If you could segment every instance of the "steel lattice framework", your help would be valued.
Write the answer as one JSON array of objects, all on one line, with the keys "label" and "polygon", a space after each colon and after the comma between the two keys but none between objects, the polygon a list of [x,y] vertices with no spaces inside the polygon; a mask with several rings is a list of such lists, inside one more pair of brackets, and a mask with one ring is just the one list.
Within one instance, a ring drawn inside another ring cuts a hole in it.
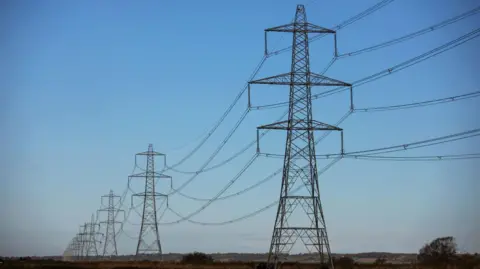
[{"label": "steel lattice framework", "polygon": [[[291,72],[279,75],[251,81],[248,84],[263,84],[290,85],[288,120],[261,126],[257,129],[269,129],[286,130],[287,134],[280,200],[278,207],[268,258],[269,265],[277,267],[279,262],[289,254],[299,238],[309,253],[318,253],[317,257],[322,265],[333,268],[333,265],[325,221],[320,198],[315,151],[314,130],[343,131],[340,128],[313,120],[312,115],[311,86],[352,86],[347,83],[310,72],[308,33],[336,34],[334,31],[308,23],[304,6],[297,5],[294,23],[264,30],[267,38],[267,32],[289,32],[293,33]],[[299,184],[303,186],[300,194],[292,195],[292,190],[298,188]]]},{"label": "steel lattice framework", "polygon": [[103,199],[108,197],[108,206],[97,210],[97,220],[99,213],[103,212],[107,212],[107,221],[100,221],[99,224],[106,224],[105,235],[105,239],[103,247],[103,251],[102,256],[114,256],[118,255],[117,251],[116,236],[115,224],[120,224],[122,222],[116,221],[116,217],[119,212],[123,212],[125,220],[125,211],[120,209],[116,208],[115,203],[116,198],[120,199],[120,196],[114,194],[112,190],[110,190],[109,194],[101,196],[101,203],[103,207]]},{"label": "steel lattice framework", "polygon": [[99,224],[95,222],[95,219],[93,214],[92,213],[91,222],[87,224],[86,228],[87,227],[86,231],[87,231],[86,250],[85,256],[88,257],[94,257],[98,256],[97,239],[97,235],[103,235],[99,232],[98,232],[97,228],[99,228]]},{"label": "steel lattice framework", "polygon": [[[167,199],[167,207],[168,205],[168,196],[164,194],[155,191],[155,180],[158,178],[167,178],[171,180],[171,176],[164,175],[155,171],[155,156],[163,156],[165,159],[165,154],[160,153],[153,151],[153,145],[149,143],[148,151],[136,154],[136,156],[147,156],[147,162],[145,172],[138,173],[130,176],[130,178],[141,178],[145,179],[145,191],[142,193],[137,193],[132,195],[132,206],[134,197],[143,197],[143,209],[141,226],[138,241],[136,252],[136,255],[149,254],[155,254],[162,255],[162,250],[158,228],[157,209],[156,198]],[[146,242],[150,241],[149,237],[153,235],[153,240],[149,243]]]}]

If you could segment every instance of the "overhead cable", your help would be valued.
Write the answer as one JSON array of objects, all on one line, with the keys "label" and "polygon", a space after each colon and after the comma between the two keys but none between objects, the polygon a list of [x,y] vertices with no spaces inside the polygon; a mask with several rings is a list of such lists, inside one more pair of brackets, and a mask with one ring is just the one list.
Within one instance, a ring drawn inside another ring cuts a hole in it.
[{"label": "overhead cable", "polygon": [[240,171],[236,174],[234,178],[230,180],[226,186],[222,189],[212,198],[199,208],[195,211],[184,217],[178,220],[171,222],[166,222],[160,223],[158,224],[165,225],[170,225],[180,223],[196,215],[202,211],[215,201],[237,181],[254,162],[257,158],[259,154],[256,154],[252,156],[252,157]]},{"label": "overhead cable", "polygon": [[[321,159],[319,158],[329,159],[333,157],[339,156],[343,156],[347,158],[351,157],[355,159],[355,156],[362,156],[362,157],[401,151],[409,150],[417,148],[425,147],[452,142],[469,138],[473,137],[480,136],[480,128],[479,128],[466,131],[435,138],[407,143],[405,143],[398,145],[384,147],[350,152],[341,153],[319,154],[315,157]],[[280,154],[258,153],[262,156],[267,157],[272,157],[283,158],[284,155]]]},{"label": "overhead cable", "polygon": [[431,146],[465,139],[473,137],[480,135],[480,128],[476,128],[478,129],[474,129],[466,131],[435,138],[425,140],[421,141],[417,141],[398,145],[379,148],[350,152],[344,155],[362,154],[365,155],[372,155],[389,153],[399,151],[408,150],[416,148]]},{"label": "overhead cable", "polygon": [[[348,159],[362,160],[385,161],[437,161],[460,160],[467,160],[480,158],[480,153],[470,153],[468,154],[446,155],[417,156],[391,156],[371,155],[367,155],[353,154],[343,155],[343,158]],[[260,153],[260,156],[271,158],[282,158],[285,156],[280,154],[276,154]],[[318,159],[330,159],[335,158],[338,156],[324,155],[319,155],[315,157]]]},{"label": "overhead cable", "polygon": [[[352,17],[333,27],[332,26],[332,30],[337,31],[342,29],[365,17],[386,6],[394,1],[395,0],[383,0],[371,7]],[[274,55],[278,55],[291,50],[292,46],[288,46],[288,47],[274,51],[268,54],[268,58]],[[320,39],[321,38],[326,36],[326,34],[318,34],[309,39],[309,43],[313,42]]]},{"label": "overhead cable", "polygon": [[[179,161],[172,165],[167,167],[164,171],[170,170],[177,167],[186,161],[202,147],[208,139],[216,130],[233,108],[238,101],[248,88],[248,82],[246,84],[238,94],[232,103],[222,116],[212,128],[206,137],[190,152],[183,158]],[[395,0],[383,0],[371,7],[352,17],[333,27],[334,30],[339,30],[344,28],[363,18],[384,7]],[[277,51],[268,55],[263,56],[262,59],[250,77],[248,81],[253,79],[259,71],[262,66],[267,58],[274,54],[276,55],[282,53],[291,49],[291,46]],[[321,34],[312,38],[311,38],[309,42],[313,42],[324,36]],[[324,71],[324,72],[335,62],[335,58],[332,60]]]},{"label": "overhead cable", "polygon": [[[218,168],[232,161],[241,155],[249,149],[253,147],[253,146],[257,144],[257,139],[254,139],[238,152],[234,154],[230,157],[223,161],[217,164],[213,165],[209,167],[203,167],[198,170],[194,171],[188,171],[177,169],[173,167],[169,167],[168,169],[179,173],[186,174],[198,174],[213,170],[214,169]],[[330,67],[332,66],[335,61],[335,58],[333,58],[322,71],[322,75],[327,72]],[[259,135],[258,140],[260,140],[271,130],[267,129],[268,130],[263,130]],[[287,108],[285,112],[276,120],[280,121],[284,119],[284,117],[288,115],[289,109]],[[186,195],[184,195],[184,197],[189,197]],[[251,107],[250,109],[254,108],[255,107]],[[203,198],[198,198],[201,199]]]},{"label": "overhead cable", "polygon": [[[181,170],[174,168],[169,169],[171,170],[179,173],[186,174],[198,174],[207,172],[220,167],[230,162],[238,157],[244,153],[249,149],[256,145],[257,140],[253,140],[250,142],[243,148],[239,151],[223,161],[217,164],[194,171],[187,171]],[[270,130],[266,130],[262,132],[261,132],[258,138],[258,139],[262,139]],[[279,121],[283,119],[288,113],[288,109],[287,109],[277,121]]]},{"label": "overhead cable", "polygon": [[389,156],[367,155],[350,155],[344,156],[344,158],[364,160],[375,161],[442,161],[461,160],[480,159],[480,153],[470,153],[468,154],[444,155],[420,156]]},{"label": "overhead cable", "polygon": [[[223,200],[238,196],[243,194],[258,187],[263,184],[269,181],[279,174],[283,171],[283,166],[282,166],[277,169],[277,170],[266,177],[260,181],[253,184],[239,191],[232,194],[221,196],[220,196],[215,200]],[[178,194],[183,197],[191,200],[200,201],[209,201],[212,199],[210,198],[203,198],[195,197],[179,192]],[[351,110],[349,110],[336,122],[335,126],[339,125],[348,118],[351,114]],[[331,132],[332,131],[326,131],[323,136],[322,136],[318,139],[315,141],[315,145],[317,145],[327,137]]]},{"label": "overhead cable", "polygon": [[403,104],[387,106],[375,107],[355,108],[353,112],[374,112],[387,111],[414,108],[428,106],[441,104],[448,103],[456,101],[470,99],[475,98],[480,96],[480,91],[472,92],[460,95],[425,101]]},{"label": "overhead cable", "polygon": [[383,48],[403,42],[434,31],[442,28],[449,25],[467,18],[480,12],[480,6],[473,9],[451,18],[443,21],[406,35],[384,42],[368,47],[361,49],[338,55],[337,57],[341,59],[346,57],[355,56],[364,53],[369,52]]},{"label": "overhead cable", "polygon": [[[440,54],[450,50],[456,47],[474,39],[480,36],[480,28],[477,28],[469,33],[449,42],[442,45],[422,54],[407,60],[392,67],[388,68],[376,73],[366,77],[362,78],[351,83],[354,88],[357,88],[363,85],[374,81],[402,70],[420,63]],[[338,93],[351,89],[348,87],[344,87],[342,86],[316,94],[312,94],[312,100],[322,98]],[[256,105],[255,109],[270,109],[279,107],[288,106],[290,102],[286,101],[267,105],[257,106]]]},{"label": "overhead cable", "polygon": [[[202,165],[200,168],[200,170],[204,169],[217,155],[233,135],[244,120],[246,117],[249,111],[248,107],[244,112],[241,117],[230,131],[227,136],[222,142],[210,156]],[[172,189],[172,191],[166,195],[172,195],[178,192],[184,188],[196,178],[200,173],[196,173],[190,178],[181,185],[180,187]]]},{"label": "overhead cable", "polygon": [[[237,218],[226,221],[218,222],[203,222],[192,220],[187,217],[183,216],[179,213],[171,208],[169,208],[169,210],[180,218],[194,224],[201,225],[218,226],[230,224],[236,222],[237,222],[250,218],[259,214],[273,207],[278,204],[279,200],[276,200],[268,205],[248,214],[242,216]],[[333,160],[327,165],[320,170],[317,174],[320,175],[324,173],[340,160],[342,157],[340,156]],[[306,187],[301,185],[296,188],[292,191],[292,194],[300,190],[300,189]]]},{"label": "overhead cable", "polygon": [[[263,56],[261,60],[247,81],[245,85],[237,95],[234,100],[220,118],[214,125],[210,130],[207,135],[202,139],[198,145],[183,158],[179,161],[174,164],[169,166],[171,168],[177,167],[193,156],[206,142],[211,136],[215,132],[231,111],[238,102],[242,96],[248,88],[248,81],[252,80],[257,74],[265,62],[267,58],[266,56]],[[168,168],[164,170],[168,170]]]}]

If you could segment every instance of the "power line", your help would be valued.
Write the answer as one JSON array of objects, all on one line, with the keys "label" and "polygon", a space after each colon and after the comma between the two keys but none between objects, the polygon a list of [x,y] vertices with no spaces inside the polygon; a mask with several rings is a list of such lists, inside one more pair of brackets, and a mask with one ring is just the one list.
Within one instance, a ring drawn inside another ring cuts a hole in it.
[{"label": "power line", "polygon": [[[253,140],[250,142],[243,148],[239,151],[223,161],[217,164],[195,171],[185,171],[174,168],[171,168],[171,170],[179,173],[186,174],[198,174],[207,172],[213,170],[222,166],[232,161],[244,153],[249,149],[253,147],[256,144],[257,140]],[[259,135],[259,139],[263,138],[269,131],[270,130],[266,130]],[[288,110],[286,110],[278,120],[279,120],[283,119],[288,112]]]},{"label": "power line", "polygon": [[[259,214],[273,207],[278,204],[279,200],[277,200],[255,211],[234,219],[229,220],[220,222],[202,222],[189,219],[187,219],[187,221],[193,224],[202,225],[206,225],[217,226],[226,225],[244,220],[250,218]],[[320,170],[318,171],[318,175],[320,175],[324,173],[339,161],[343,158],[341,156],[334,159],[328,164]],[[170,207],[169,210],[173,213],[179,217],[183,219],[184,218],[186,218]],[[300,186],[293,190],[292,189],[292,193],[294,193],[300,190],[303,186]]]},{"label": "power line", "polygon": [[[176,169],[175,168],[188,159],[200,148],[213,133],[224,120],[227,115],[239,100],[246,90],[249,84],[247,84],[240,92],[225,113],[214,126],[207,136],[207,137],[202,140],[198,146],[178,162],[172,166],[168,166],[165,171],[170,170],[181,173],[188,174],[196,174],[217,168],[225,164],[234,159],[247,150],[247,148],[244,149],[236,155],[232,156],[229,161],[222,162],[221,164],[215,165],[210,168],[204,167],[196,171],[184,171]],[[384,0],[380,2],[358,14],[344,21],[333,28],[333,29],[338,30],[342,29],[351,24],[363,18],[384,7],[395,0]],[[292,48],[290,47],[285,48],[274,53],[269,54],[263,57],[261,61],[251,76],[249,80],[252,80],[257,74],[267,58],[273,54],[277,55]],[[332,66],[336,59],[334,57],[322,73],[324,73]],[[310,39],[309,42],[313,42],[324,35],[321,34],[317,36]],[[249,144],[248,148],[254,145],[255,141]],[[288,111],[284,114],[286,115]]]},{"label": "power line", "polygon": [[[269,181],[282,172],[282,167],[278,169],[273,173],[269,175],[260,181],[250,186],[235,193],[223,196],[218,197],[216,200],[223,200],[238,196],[247,192]],[[181,193],[178,194],[188,199],[198,201],[209,201],[212,199],[206,198],[200,198],[191,196]]]},{"label": "power line", "polygon": [[419,156],[380,156],[376,155],[370,156],[372,155],[349,155],[343,157],[345,158],[374,161],[442,161],[461,160],[480,159],[480,153],[470,153],[468,154],[446,155]]},{"label": "power line", "polygon": [[[187,171],[181,170],[171,167],[167,169],[180,173],[185,174],[198,174],[213,170],[214,169],[218,168],[230,162],[238,157],[251,148],[271,130],[266,130],[262,131],[257,139],[253,140],[238,152],[234,154],[230,157],[223,161],[217,164],[194,171]],[[322,75],[328,71],[328,69],[332,66],[335,61],[335,58],[333,58],[324,69],[321,74],[323,74]],[[277,120],[277,121],[281,121],[288,113],[288,108]],[[188,198],[188,195],[182,195],[187,198]],[[251,109],[256,107],[250,107],[250,109]],[[198,198],[198,199],[203,200],[202,198]]]},{"label": "power line", "polygon": [[[395,0],[383,0],[371,7],[370,7],[356,15],[331,28],[332,30],[337,31],[343,29],[357,21],[369,15],[393,2]],[[268,54],[268,57],[271,57],[273,55],[278,55],[291,50],[292,46],[289,46],[282,49],[274,51]],[[311,43],[321,38],[326,36],[326,34],[319,34],[310,38],[308,42]]]},{"label": "power line", "polygon": [[[346,154],[342,157],[348,159],[363,160],[368,160],[391,161],[437,161],[460,160],[464,160],[475,159],[480,158],[480,153],[470,153],[468,154],[446,155],[417,156],[390,156],[370,155],[350,154]],[[260,153],[261,156],[271,158],[283,158],[283,155],[277,154]],[[316,155],[317,159],[332,159],[332,155]]]},{"label": "power line", "polygon": [[458,133],[448,135],[440,137],[429,139],[421,141],[417,141],[398,145],[379,148],[350,152],[344,155],[360,154],[369,153],[365,155],[381,154],[394,152],[398,151],[409,150],[416,148],[431,146],[465,139],[473,137],[480,135],[480,128],[477,129],[474,129]]},{"label": "power line", "polygon": [[[167,167],[167,170],[172,168],[176,168],[187,160],[201,148],[211,136],[215,132],[231,111],[240,99],[245,92],[247,88],[248,84],[245,84],[244,88],[238,93],[234,100],[217,122],[214,125],[208,133],[206,137],[200,141],[200,143],[182,159],[173,165]],[[338,30],[342,29],[355,22],[363,18],[384,7],[395,0],[384,0],[379,3],[348,19],[332,28]],[[271,54],[267,54],[269,55],[264,55],[259,63],[248,80],[249,81],[253,79],[259,71],[265,62],[267,58],[271,56]],[[289,50],[291,46],[278,51],[272,54],[276,55]],[[313,42],[321,37],[319,34],[318,36],[311,38],[309,42]]]},{"label": "power line", "polygon": [[425,101],[411,103],[395,105],[387,106],[375,107],[355,108],[353,112],[375,112],[395,110],[406,109],[435,105],[453,102],[463,100],[475,98],[480,96],[480,91],[472,92],[460,95],[453,96]]},{"label": "power line", "polygon": [[[277,175],[282,172],[283,168],[284,167],[279,167],[276,171],[266,177],[262,180],[243,189],[235,193],[228,195],[218,197],[216,200],[223,200],[237,196],[238,196],[256,188],[257,187],[269,181],[275,177]],[[348,110],[335,124],[335,126],[339,126],[342,123],[352,114],[352,110]],[[195,197],[181,193],[178,193],[182,196],[188,199],[198,201],[209,201],[212,199],[208,198],[203,198]],[[326,131],[320,138],[316,140],[315,145],[317,145],[325,139],[331,132],[332,131]]]},{"label": "power line", "polygon": [[259,154],[256,154],[252,156],[252,157],[239,172],[235,175],[233,179],[231,179],[227,185],[222,189],[212,198],[207,202],[195,211],[184,217],[178,220],[172,222],[168,222],[158,223],[161,225],[170,225],[179,223],[189,219],[190,218],[196,215],[202,211],[206,208],[225,192],[232,185],[240,178],[243,174],[254,162],[257,158]]},{"label": "power line", "polygon": [[[407,60],[392,67],[388,68],[376,73],[360,79],[351,83],[353,87],[357,88],[363,85],[377,80],[384,77],[402,70],[420,63],[440,54],[450,50],[471,40],[480,36],[480,28],[478,28],[456,39],[442,45],[422,54]],[[334,89],[323,92],[318,94],[312,95],[312,100],[322,98],[351,89],[348,87],[339,87]],[[288,105],[288,102],[281,102],[272,104],[259,106],[255,107],[255,109],[269,109],[286,106]]]},{"label": "power line", "polygon": [[[338,30],[343,29],[348,26],[361,19],[381,9],[394,1],[395,0],[383,0],[373,6],[354,16],[346,20],[334,27],[333,26],[333,30]],[[311,39],[317,39],[320,37],[314,37]]]},{"label": "power line", "polygon": [[[242,115],[235,125],[230,131],[226,137],[216,149],[202,165],[200,168],[200,171],[205,168],[206,168],[208,164],[212,161],[226,144],[236,131],[244,120],[250,110],[247,108]],[[172,188],[172,191],[167,195],[172,195],[180,191],[184,188],[196,178],[199,174],[200,173],[195,173],[195,174],[180,186],[180,187],[176,188]]]},{"label": "power line", "polygon": [[[238,102],[247,89],[248,83],[246,83],[244,87],[242,89],[237,95],[234,100],[227,109],[217,122],[214,125],[205,138],[201,140],[201,142],[191,151],[183,158],[179,161],[168,167],[176,167],[183,163],[199,150],[211,136],[218,128]],[[265,62],[267,58],[266,56],[263,56],[261,60],[253,72],[249,79],[250,80],[254,78],[261,68]]]},{"label": "power line", "polygon": [[[366,156],[389,153],[393,152],[409,150],[417,148],[425,147],[452,142],[469,138],[473,137],[480,136],[480,128],[466,131],[435,138],[396,145],[371,149],[341,153],[337,153],[325,154],[316,155],[317,158],[323,158],[327,159],[338,156],[350,157],[361,156],[365,157]],[[283,158],[283,154],[278,154],[260,153],[261,156],[268,157],[272,157]]]},{"label": "power line", "polygon": [[[330,164],[325,167],[318,173],[319,175],[324,173],[342,158],[362,159],[367,160],[411,161],[435,161],[458,160],[476,159],[480,158],[480,153],[471,153],[469,154],[448,155],[426,156],[410,156],[412,157],[405,156],[399,157],[401,156],[381,156],[359,155],[346,154],[339,156],[335,156],[335,154],[329,155],[327,158],[327,155],[317,155],[317,158],[332,159],[330,156],[334,155],[334,158]],[[250,218],[259,214],[271,208],[276,205],[278,201],[272,203],[255,211],[234,219],[229,220],[220,222],[202,222],[188,219],[187,221],[194,224],[203,225],[209,225],[216,226],[225,225],[241,221]],[[181,214],[171,208],[168,209],[180,218],[184,218]],[[263,180],[271,179],[271,175]],[[260,185],[265,182],[262,181],[256,184]],[[267,154],[261,153],[259,154],[264,156]],[[234,196],[234,194],[230,196]]]},{"label": "power line", "polygon": [[360,54],[373,51],[403,42],[414,38],[440,29],[444,27],[467,18],[480,12],[480,6],[473,9],[463,13],[454,17],[424,28],[420,30],[414,32],[400,37],[365,48],[341,54],[336,57],[342,58],[359,55]]}]

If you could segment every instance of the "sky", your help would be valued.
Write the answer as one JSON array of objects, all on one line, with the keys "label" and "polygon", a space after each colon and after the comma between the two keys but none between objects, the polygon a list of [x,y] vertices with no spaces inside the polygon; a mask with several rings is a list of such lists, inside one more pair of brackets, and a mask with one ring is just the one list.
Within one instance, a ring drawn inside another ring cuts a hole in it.
[{"label": "sky", "polygon": [[[192,156],[188,154],[200,143],[242,89],[263,56],[264,48],[264,29],[292,22],[296,4],[305,4],[310,23],[330,28],[376,4],[376,0],[352,1],[276,1],[270,0],[219,1],[25,1],[2,1],[0,28],[2,39],[0,43],[1,132],[0,173],[3,185],[0,189],[0,256],[25,255],[60,255],[80,228],[101,206],[101,196],[112,190],[122,198],[121,207],[128,215],[117,241],[119,254],[135,253],[140,220],[139,200],[131,199],[132,192],[142,192],[143,181],[135,179],[127,189],[128,175],[142,171],[137,167],[134,171],[134,153],[144,152],[151,142],[156,151],[167,154],[167,164],[172,165],[188,155],[187,160],[176,168],[182,171],[198,171],[223,141],[247,107],[247,95],[243,95],[222,124]],[[479,160],[419,162],[372,161],[343,159],[319,177],[321,196],[332,252],[416,252],[425,243],[441,236],[455,236],[460,251],[480,252]],[[480,39],[476,38],[419,64],[354,89],[354,105],[359,108],[403,104],[453,96],[480,90],[480,53]],[[478,128],[480,98],[474,98],[440,105],[383,112],[355,113],[343,122],[345,152],[409,143]],[[398,0],[337,32],[338,52],[346,53],[405,35],[475,8],[478,0]],[[276,210],[274,206],[257,215],[228,225],[200,225],[185,221],[172,225],[165,224],[179,219],[169,211],[162,216],[159,227],[163,252],[268,252]],[[325,74],[331,78],[352,82],[398,64],[459,37],[479,27],[480,18],[478,14],[441,29],[390,47],[338,60]],[[197,222],[218,223],[241,217],[268,205],[278,199],[282,176],[278,176],[243,194],[215,201],[190,219]],[[256,152],[255,145],[228,163],[195,176],[169,170],[174,188],[192,179],[181,193],[192,197],[210,199],[228,184]],[[287,108],[251,110],[240,126],[207,167],[221,163],[256,139],[256,127],[276,121]],[[260,156],[223,195],[236,193],[258,182],[282,166],[282,159]],[[334,125],[349,108],[349,93],[345,92],[313,101],[314,119]],[[390,156],[420,156],[479,153],[478,137],[430,147],[400,152]],[[333,55],[333,37],[326,37],[310,45],[311,72],[321,73]],[[251,92],[252,105],[265,105],[288,100],[288,87],[254,85]],[[255,79],[289,72],[291,52],[267,58]],[[169,197],[169,207],[185,216],[196,211],[206,203],[175,194]],[[261,152],[284,154],[285,132],[268,133],[260,143]],[[317,146],[317,154],[339,153],[339,134],[331,134]],[[268,44],[271,51],[292,45],[291,33],[270,33]],[[168,194],[170,183],[162,179],[156,190]],[[138,166],[144,169],[146,160],[138,158]],[[161,169],[164,160],[157,159],[157,168]],[[329,160],[318,160],[319,169]],[[329,89],[314,88],[313,94]]]}]

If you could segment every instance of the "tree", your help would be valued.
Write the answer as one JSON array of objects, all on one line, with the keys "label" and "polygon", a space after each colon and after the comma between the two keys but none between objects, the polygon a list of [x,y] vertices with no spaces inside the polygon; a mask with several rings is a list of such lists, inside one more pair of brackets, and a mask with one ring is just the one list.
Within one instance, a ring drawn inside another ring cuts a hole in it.
[{"label": "tree", "polygon": [[425,245],[420,249],[418,254],[417,259],[420,263],[429,264],[446,265],[450,263],[455,259],[456,255],[456,243],[454,237],[444,237],[438,238]]},{"label": "tree", "polygon": [[214,261],[213,257],[204,253],[198,252],[193,252],[195,253],[190,253],[183,256],[182,258],[182,262],[192,264],[198,264],[211,263]]}]

